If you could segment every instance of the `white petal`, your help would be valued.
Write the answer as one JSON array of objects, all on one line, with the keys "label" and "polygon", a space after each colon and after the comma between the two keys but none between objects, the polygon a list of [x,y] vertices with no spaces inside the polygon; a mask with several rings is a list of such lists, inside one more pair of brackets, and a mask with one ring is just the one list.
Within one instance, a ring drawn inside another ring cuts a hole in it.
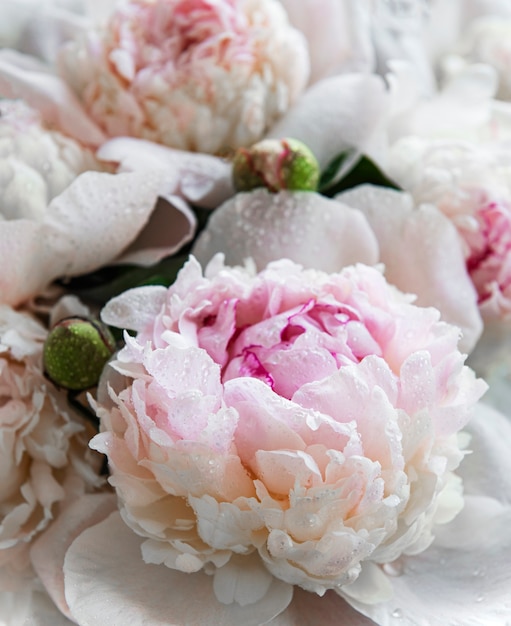
[{"label": "white petal", "polygon": [[508,449],[511,438],[511,425],[503,416],[480,404],[475,417],[469,428],[472,434],[471,450],[475,451],[464,459],[459,471],[464,477],[466,496],[466,508],[450,523],[436,530],[437,538],[431,547],[419,555],[401,558],[398,565],[392,567],[394,575],[389,577],[395,595],[390,601],[375,605],[363,604],[347,597],[351,604],[381,625],[412,626],[423,624],[430,626],[443,626],[450,624],[462,626],[505,625],[511,616],[511,597],[509,585],[511,573],[511,492],[508,479],[511,462]]},{"label": "white petal", "polygon": [[348,605],[345,600],[332,591],[327,592],[323,597],[295,588],[292,601],[287,610],[272,621],[270,626],[375,626],[374,622],[361,614]]},{"label": "white petal", "polygon": [[[216,597],[224,604],[230,604],[235,602],[242,606],[248,606],[265,597],[274,580],[272,575],[263,565],[257,553],[250,555],[232,556],[229,562],[215,572],[213,586]],[[292,587],[287,590],[292,593]]]},{"label": "white petal", "polygon": [[61,259],[60,275],[74,275],[91,271],[115,259],[137,236],[147,222],[154,208],[161,183],[161,172],[141,172],[113,175],[94,172],[86,172],[78,177],[64,192],[51,201],[43,224],[47,234],[47,245],[53,249],[53,253]]},{"label": "white petal", "polygon": [[380,625],[413,626],[424,624],[431,626],[444,626],[449,623],[458,626],[504,625],[511,615],[511,595],[508,590],[511,571],[511,510],[508,506],[504,513],[487,519],[483,526],[478,525],[479,519],[471,524],[472,544],[458,548],[433,545],[420,555],[402,558],[400,568],[401,574],[390,578],[395,593],[391,601],[375,605],[363,605],[351,600],[351,604]]},{"label": "white petal", "polygon": [[66,556],[64,570],[66,589],[66,597],[74,618],[80,626],[109,626],[113,624],[127,626],[139,626],[144,623],[153,626],[185,625],[206,626],[217,624],[224,626],[255,626],[266,623],[285,609],[291,598],[292,588],[276,580],[271,586],[267,595],[260,602],[244,607],[235,604],[227,605],[219,603],[213,592],[213,578],[202,573],[186,574],[162,566],[148,565],[142,562],[140,545],[142,540],[125,525],[118,514],[114,513],[107,520],[87,530],[73,543]]},{"label": "white petal", "polygon": [[380,248],[380,259],[385,265],[386,279],[403,291],[417,294],[417,304],[421,306],[433,306],[439,309],[444,320],[460,327],[464,333],[460,346],[463,351],[471,351],[481,332],[482,324],[477,305],[477,295],[467,272],[457,232],[448,219],[432,205],[424,205],[414,208],[411,196],[405,193],[369,185],[363,185],[352,190],[339,194],[336,199],[363,212],[374,231]]},{"label": "white petal", "polygon": [[390,102],[383,80],[375,75],[359,74],[345,74],[319,81],[306,91],[295,106],[274,126],[268,136],[277,138],[293,137],[302,141],[313,151],[322,168],[341,152],[350,147],[355,147],[376,160],[380,160],[385,143],[384,132],[384,124]]},{"label": "white petal", "polygon": [[214,208],[234,194],[231,179],[231,166],[226,161],[214,156],[177,150],[145,140],[126,137],[117,137],[103,144],[97,153],[98,158],[110,162],[118,163],[121,171],[136,171],[142,169],[156,168],[165,170],[166,176],[160,195],[178,194],[193,203],[208,208]]},{"label": "white petal", "polygon": [[58,255],[54,255],[44,238],[44,232],[40,224],[27,220],[15,220],[11,221],[0,221],[0,284],[0,302],[15,306],[41,291],[59,274],[61,262]]},{"label": "white petal", "polygon": [[196,227],[196,217],[184,200],[177,196],[171,196],[167,198],[159,197],[146,225],[139,233],[135,240],[116,262],[119,263],[131,263],[146,266],[156,263],[162,259],[175,253],[187,243],[193,239]]},{"label": "white petal", "polygon": [[31,558],[33,566],[54,602],[64,614],[71,618],[65,599],[64,594],[63,564],[66,552],[74,539],[87,527],[96,524],[107,517],[110,513],[116,509],[116,495],[109,493],[84,495],[62,512],[55,522],[35,541],[31,549]]},{"label": "white petal", "polygon": [[131,289],[111,299],[101,311],[101,318],[103,322],[116,327],[140,331],[144,329],[154,318],[160,311],[166,300],[167,294],[167,289],[162,286],[146,286],[138,288]]},{"label": "white petal", "polygon": [[106,138],[97,125],[89,118],[78,99],[64,81],[46,71],[39,70],[30,61],[30,57],[14,53],[8,50],[0,50],[0,91],[3,97],[18,98],[23,98],[27,103],[40,112],[44,120],[66,134],[70,135],[85,145],[96,146],[104,142]]},{"label": "white petal", "polygon": [[311,83],[340,71],[372,71],[374,63],[374,55],[371,42],[370,6],[368,0],[360,0],[355,3],[344,0],[281,0],[293,25],[304,33],[308,43],[311,59]]},{"label": "white petal", "polygon": [[242,264],[247,257],[252,257],[259,269],[263,269],[270,261],[288,258],[306,267],[332,272],[339,271],[342,267],[358,262],[374,265],[378,258],[377,243],[362,214],[317,194],[308,192],[282,192],[274,195],[261,188],[251,193],[239,194],[216,210],[212,215],[206,228],[195,243],[193,253],[201,263],[205,264],[218,252],[225,252],[225,263],[232,265]]},{"label": "white petal", "polygon": [[475,415],[464,430],[471,434],[471,439],[467,447],[471,452],[464,460],[457,472],[462,476],[466,493],[475,495],[491,497],[506,505],[511,505],[511,456],[510,452],[511,432],[511,421],[509,417],[509,406],[507,417],[481,402],[476,407]]}]

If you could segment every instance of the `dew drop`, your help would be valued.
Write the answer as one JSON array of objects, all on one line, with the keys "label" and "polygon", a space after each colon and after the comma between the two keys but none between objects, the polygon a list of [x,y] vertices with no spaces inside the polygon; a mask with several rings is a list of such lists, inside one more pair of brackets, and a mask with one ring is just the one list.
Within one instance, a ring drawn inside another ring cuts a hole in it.
[{"label": "dew drop", "polygon": [[484,601],[484,596],[483,594],[479,594],[476,598],[475,601],[476,603],[480,603]]},{"label": "dew drop", "polygon": [[400,608],[396,608],[391,612],[392,617],[400,619],[403,617],[403,613],[401,609]]}]

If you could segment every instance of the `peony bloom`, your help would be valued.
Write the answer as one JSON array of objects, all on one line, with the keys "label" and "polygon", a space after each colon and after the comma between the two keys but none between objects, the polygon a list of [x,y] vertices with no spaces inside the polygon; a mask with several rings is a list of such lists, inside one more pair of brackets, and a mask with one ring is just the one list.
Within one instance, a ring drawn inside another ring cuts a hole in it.
[{"label": "peony bloom", "polygon": [[103,430],[90,445],[107,454],[124,521],[143,539],[142,559],[187,574],[200,571],[213,575],[213,590],[219,602],[256,610],[261,624],[286,608],[294,585],[321,595],[330,590],[349,598],[369,597],[370,604],[387,598],[391,589],[379,566],[403,555],[421,553],[433,540],[435,524],[450,521],[462,507],[461,484],[453,473],[463,456],[456,440],[484,386],[463,363],[464,358],[457,349],[458,329],[439,321],[438,310],[415,308],[410,299],[388,285],[377,270],[360,264],[330,275],[282,260],[256,275],[248,270],[226,268],[218,257],[207,268],[205,278],[194,258],[187,264],[172,287],[135,289],[111,301],[103,311],[104,322],[139,331],[119,353],[106,377],[108,396],[101,393],[97,407]]},{"label": "peony bloom", "polygon": [[63,191],[83,171],[103,169],[92,153],[74,140],[44,126],[39,113],[20,101],[0,100],[0,218],[9,219],[25,218],[42,222],[48,203]]},{"label": "peony bloom", "polygon": [[65,505],[101,484],[98,474],[100,459],[92,456],[86,446],[91,434],[77,415],[70,409],[64,393],[58,391],[44,377],[42,371],[42,351],[46,333],[44,327],[27,313],[17,312],[6,306],[0,304],[0,418],[1,422],[0,501],[0,590],[5,592],[17,584],[16,572],[24,574],[28,565],[28,551],[31,543],[50,523]]},{"label": "peony bloom", "polygon": [[485,317],[508,317],[511,312],[511,169],[509,165],[509,150],[504,147],[483,147],[463,142],[425,140],[417,137],[409,137],[396,142],[391,152],[389,164],[390,175],[412,194],[417,205],[428,203],[435,204],[455,225],[461,238],[467,269],[477,291],[480,309]]},{"label": "peony bloom", "polygon": [[472,349],[482,330],[482,323],[477,304],[477,295],[467,272],[457,232],[449,220],[433,205],[423,205],[418,211],[410,194],[368,185],[363,185],[340,194],[333,200],[314,193],[282,192],[272,195],[265,189],[237,195],[217,209],[196,241],[192,253],[205,265],[216,253],[225,251],[227,264],[242,264],[249,256],[259,269],[284,256],[306,267],[329,272],[336,272],[353,263],[375,264],[381,261],[385,266],[385,275],[388,281],[403,291],[416,294],[419,306],[433,306],[440,310],[444,320],[460,327],[463,332],[461,347],[467,352]]},{"label": "peony bloom", "polygon": [[111,136],[127,135],[152,140],[175,148],[212,153],[253,143],[261,137],[297,98],[307,83],[309,70],[308,52],[303,36],[289,25],[285,11],[276,0],[220,0],[132,0],[120,5],[111,16],[104,31],[89,33],[83,41],[65,47],[61,56],[62,73],[79,95],[93,119]]}]

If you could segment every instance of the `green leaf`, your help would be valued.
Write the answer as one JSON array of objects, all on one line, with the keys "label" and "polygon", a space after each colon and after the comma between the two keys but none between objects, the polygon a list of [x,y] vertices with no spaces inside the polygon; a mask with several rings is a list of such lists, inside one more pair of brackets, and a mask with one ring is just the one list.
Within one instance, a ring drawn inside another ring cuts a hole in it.
[{"label": "green leaf", "polygon": [[97,305],[102,306],[113,297],[131,288],[148,285],[158,285],[169,286],[175,281],[177,274],[188,258],[188,253],[183,253],[177,256],[167,257],[156,264],[148,267],[143,267],[132,265],[121,265],[105,267],[89,274],[72,279],[64,284],[65,288],[79,297],[84,301]]},{"label": "green leaf", "polygon": [[324,196],[332,197],[341,192],[362,184],[371,184],[398,190],[402,189],[380,169],[369,157],[359,154],[353,149],[350,149],[341,153],[334,158],[324,171],[321,177],[319,190]]}]

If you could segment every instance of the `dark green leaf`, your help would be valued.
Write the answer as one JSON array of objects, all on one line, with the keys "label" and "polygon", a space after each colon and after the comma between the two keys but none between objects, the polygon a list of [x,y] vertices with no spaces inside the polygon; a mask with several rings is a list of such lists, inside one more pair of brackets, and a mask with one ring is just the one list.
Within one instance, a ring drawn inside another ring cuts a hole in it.
[{"label": "dark green leaf", "polygon": [[[393,189],[400,190],[400,187],[391,179],[368,157],[364,155],[356,156],[354,150],[348,150],[335,157],[325,170],[321,178],[320,187],[320,193],[328,197],[332,197],[341,192],[352,188],[362,184],[371,184]],[[348,165],[348,159],[353,159],[355,163],[344,172],[342,167]]]}]

